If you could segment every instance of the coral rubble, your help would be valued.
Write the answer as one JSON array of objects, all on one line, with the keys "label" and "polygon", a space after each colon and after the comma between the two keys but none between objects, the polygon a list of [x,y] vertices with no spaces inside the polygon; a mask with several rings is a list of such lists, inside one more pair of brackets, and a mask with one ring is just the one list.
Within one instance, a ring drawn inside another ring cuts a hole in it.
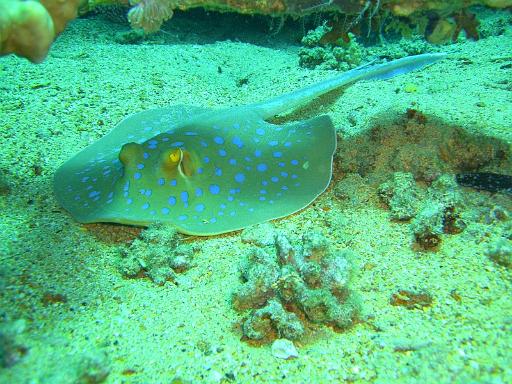
[{"label": "coral rubble", "polygon": [[121,249],[121,256],[120,269],[123,275],[130,278],[147,276],[155,283],[159,285],[163,284],[168,280],[175,281],[177,273],[183,272],[191,267],[191,261],[195,248],[187,244],[180,244],[178,235],[175,229],[168,226],[158,224],[149,227],[141,233],[140,238],[135,239],[129,247]]},{"label": "coral rubble", "polygon": [[[306,232],[297,246],[293,246],[288,236],[282,233],[274,233],[274,243],[264,247],[253,247],[248,254],[245,263],[241,269],[243,284],[234,292],[232,302],[236,310],[249,312],[242,325],[243,336],[250,341],[266,342],[279,338],[294,340],[301,338],[311,324],[323,324],[330,325],[338,329],[346,329],[358,318],[359,310],[358,300],[349,287],[350,280],[353,270],[352,261],[353,257],[349,251],[334,249],[320,232]],[[264,228],[263,232],[268,232],[268,228]]]},{"label": "coral rubble", "polygon": [[397,220],[411,220],[411,228],[416,242],[421,248],[431,250],[437,248],[441,241],[441,234],[446,233],[451,234],[460,232],[465,228],[465,224],[460,218],[462,199],[456,183],[453,177],[449,175],[441,175],[425,192],[417,187],[413,175],[409,173],[394,173],[392,182],[386,182],[379,187],[379,194],[384,203],[388,206],[391,212],[391,218]]}]

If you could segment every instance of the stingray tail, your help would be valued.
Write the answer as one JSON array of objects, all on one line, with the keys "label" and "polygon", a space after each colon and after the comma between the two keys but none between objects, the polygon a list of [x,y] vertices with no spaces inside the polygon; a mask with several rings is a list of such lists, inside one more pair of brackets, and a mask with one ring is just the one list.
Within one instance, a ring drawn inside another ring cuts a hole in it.
[{"label": "stingray tail", "polygon": [[323,94],[340,87],[345,86],[363,80],[383,80],[423,68],[447,57],[446,53],[433,53],[406,57],[386,63],[374,65],[365,65],[354,69],[337,76],[261,103],[257,103],[250,106],[251,109],[258,111],[261,117],[265,119],[295,108],[304,104]]}]

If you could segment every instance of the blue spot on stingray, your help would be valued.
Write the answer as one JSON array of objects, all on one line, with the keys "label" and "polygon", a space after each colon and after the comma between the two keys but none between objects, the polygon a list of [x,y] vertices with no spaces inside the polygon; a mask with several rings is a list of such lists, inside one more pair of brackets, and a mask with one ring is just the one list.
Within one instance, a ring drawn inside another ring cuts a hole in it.
[{"label": "blue spot on stingray", "polygon": [[264,201],[267,199],[263,196],[260,196],[259,199],[260,201]]},{"label": "blue spot on stingray", "polygon": [[174,147],[182,147],[184,144],[184,142],[180,141],[176,142],[174,142],[169,146]]},{"label": "blue spot on stingray", "polygon": [[265,134],[265,130],[261,128],[257,128],[259,129],[256,129],[256,134],[260,135],[264,135]]},{"label": "blue spot on stingray", "polygon": [[131,182],[127,181],[124,186],[123,189],[124,191],[128,191],[129,189],[130,183]]},{"label": "blue spot on stingray", "polygon": [[100,195],[100,192],[98,191],[93,191],[89,193],[88,196],[90,198],[92,198]]},{"label": "blue spot on stingray", "polygon": [[195,207],[195,210],[198,212],[203,212],[205,208],[205,205],[201,203],[199,205],[198,203]]},{"label": "blue spot on stingray", "polygon": [[151,189],[147,189],[145,192],[145,196],[149,197],[150,195],[151,197],[152,191]]},{"label": "blue spot on stingray", "polygon": [[286,147],[291,147],[292,143],[290,142],[285,142],[284,145]]},{"label": "blue spot on stingray", "polygon": [[240,128],[240,124],[238,123],[234,123],[233,126],[234,129],[239,129]]},{"label": "blue spot on stingray", "polygon": [[163,178],[159,178],[158,183],[158,185],[162,186],[165,185],[165,179]]},{"label": "blue spot on stingray", "polygon": [[262,194],[266,194],[267,192],[268,191],[263,189],[259,191],[261,195]]},{"label": "blue spot on stingray", "polygon": [[230,214],[230,216],[235,216],[236,212],[235,211],[231,211]]},{"label": "blue spot on stingray", "polygon": [[216,167],[215,171],[215,175],[218,176],[222,176],[222,170],[223,169]]},{"label": "blue spot on stingray", "polygon": [[217,219],[214,217],[209,220],[210,223],[214,223],[217,222]]},{"label": "blue spot on stingray", "polygon": [[260,152],[262,151],[258,149],[254,151],[254,156],[257,157],[261,157],[262,152]]},{"label": "blue spot on stingray", "polygon": [[294,159],[289,162],[293,165],[298,165],[299,161],[298,163],[298,160]]},{"label": "blue spot on stingray", "polygon": [[145,203],[142,205],[142,209],[144,209],[145,210],[149,208],[149,203]]},{"label": "blue spot on stingray", "polygon": [[228,196],[227,200],[229,201],[233,201],[234,199],[234,197],[232,196]]},{"label": "blue spot on stingray", "polygon": [[249,157],[247,156],[243,159],[248,162],[252,162],[252,159]]},{"label": "blue spot on stingray", "polygon": [[132,198],[128,198],[126,201],[127,204],[132,204],[133,203],[133,199]]},{"label": "blue spot on stingray", "polygon": [[222,203],[221,205],[220,203],[220,208],[223,209],[227,208],[226,207],[226,205]]},{"label": "blue spot on stingray", "polygon": [[234,138],[233,136],[232,143],[235,145],[239,148],[242,148],[244,145],[240,137],[235,136]]},{"label": "blue spot on stingray", "polygon": [[186,215],[180,215],[178,218],[178,220],[183,221],[187,219],[189,217]]},{"label": "blue spot on stingray", "polygon": [[134,178],[135,180],[139,180],[141,177],[142,176],[140,172],[136,172],[135,174],[134,172]]},{"label": "blue spot on stingray", "polygon": [[198,133],[193,131],[189,131],[185,132],[185,135],[188,136],[194,136],[198,135]]},{"label": "blue spot on stingray", "polygon": [[276,181],[277,183],[279,179],[277,178],[279,177],[274,176],[272,178],[271,176],[271,181],[275,183]]},{"label": "blue spot on stingray", "polygon": [[214,136],[214,141],[215,143],[220,145],[224,143],[224,139],[222,137],[216,136],[215,138]]},{"label": "blue spot on stingray", "polygon": [[261,183],[261,185],[266,186],[268,185],[268,182],[265,180],[264,179]]},{"label": "blue spot on stingray", "polygon": [[161,209],[162,214],[166,215],[170,213],[170,209],[166,207],[165,207]]},{"label": "blue spot on stingray", "polygon": [[285,185],[284,185],[280,188],[283,190],[288,190],[288,187]]},{"label": "blue spot on stingray", "polygon": [[226,156],[227,152],[223,149],[219,149],[218,153],[220,157],[221,156],[222,157]]},{"label": "blue spot on stingray", "polygon": [[177,200],[176,201],[176,197],[172,196],[170,196],[168,200],[168,203],[172,206],[174,206],[175,205]]},{"label": "blue spot on stingray", "polygon": [[200,141],[201,146],[206,147],[204,148],[208,147],[208,145],[203,139],[202,141]]},{"label": "blue spot on stingray", "polygon": [[137,165],[137,169],[141,170],[144,169],[144,164],[140,163],[138,164]]},{"label": "blue spot on stingray", "polygon": [[238,164],[237,163],[237,160],[232,158],[230,159],[229,160],[229,164],[234,165]]},{"label": "blue spot on stingray", "polygon": [[91,178],[87,176],[85,178],[84,176],[81,180],[82,183],[88,182],[87,181]]},{"label": "blue spot on stingray", "polygon": [[257,165],[257,169],[259,172],[263,172],[267,170],[268,168],[266,164],[265,163],[261,163]]},{"label": "blue spot on stingray", "polygon": [[292,174],[291,177],[293,179],[297,179],[298,177],[298,175],[294,174]]},{"label": "blue spot on stingray", "polygon": [[185,203],[189,202],[188,201],[189,196],[187,191],[182,191],[180,195],[183,202]]},{"label": "blue spot on stingray", "polygon": [[274,152],[273,153],[273,157],[276,158],[281,158],[282,156],[282,152],[278,151]]},{"label": "blue spot on stingray", "polygon": [[211,184],[209,187],[209,191],[213,194],[218,194],[220,192],[220,188],[219,186],[215,184]]},{"label": "blue spot on stingray", "polygon": [[243,183],[245,179],[245,175],[242,173],[237,173],[235,176],[235,181],[239,183]]},{"label": "blue spot on stingray", "polygon": [[176,179],[172,179],[170,182],[171,187],[172,186],[176,186],[177,185],[177,181]]},{"label": "blue spot on stingray", "polygon": [[285,163],[283,162],[279,162],[278,165],[280,167],[285,167]]},{"label": "blue spot on stingray", "polygon": [[209,163],[210,161],[209,157],[207,156],[206,155],[203,159],[203,160],[205,163]]},{"label": "blue spot on stingray", "polygon": [[274,140],[270,141],[268,144],[271,146],[276,146],[278,145],[278,141]]},{"label": "blue spot on stingray", "polygon": [[280,173],[282,177],[288,177],[288,173],[283,171]]},{"label": "blue spot on stingray", "polygon": [[148,144],[153,145],[157,145],[158,143],[158,141],[154,139],[153,139],[149,141]]},{"label": "blue spot on stingray", "polygon": [[203,191],[202,189],[198,187],[197,189],[196,187],[195,193],[196,197],[199,197],[203,195]]},{"label": "blue spot on stingray", "polygon": [[197,169],[197,173],[199,174],[202,174],[204,170],[202,167],[200,167]]}]

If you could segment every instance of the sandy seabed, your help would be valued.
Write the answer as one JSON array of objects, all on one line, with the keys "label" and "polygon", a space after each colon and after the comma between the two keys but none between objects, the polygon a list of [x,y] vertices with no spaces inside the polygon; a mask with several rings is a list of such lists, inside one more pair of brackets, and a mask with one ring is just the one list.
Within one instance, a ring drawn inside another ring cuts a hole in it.
[{"label": "sandy seabed", "polygon": [[[0,313],[9,367],[0,369],[0,383],[72,383],[106,376],[105,383],[238,382],[328,383],[337,382],[376,383],[504,383],[512,381],[512,289],[510,269],[496,264],[485,255],[491,244],[509,230],[507,221],[474,221],[461,234],[445,236],[437,252],[421,252],[413,247],[409,225],[391,221],[387,210],[373,197],[343,203],[333,197],[332,187],[303,212],[274,222],[276,229],[297,235],[314,228],[325,231],[336,247],[352,249],[358,256],[359,268],[352,287],[362,297],[362,322],[341,333],[320,326],[309,339],[297,344],[299,358],[283,361],[272,356],[269,346],[254,347],[241,340],[239,325],[242,315],[233,310],[230,300],[232,292],[240,285],[238,268],[249,246],[241,242],[239,233],[189,240],[200,245],[190,270],[179,276],[178,284],[155,285],[148,279],[125,279],[118,270],[119,246],[137,236],[135,229],[106,225],[82,226],[59,207],[52,192],[52,175],[64,161],[111,130],[123,117],[144,109],[179,104],[218,108],[260,101],[331,76],[333,72],[299,68],[296,44],[277,37],[261,42],[204,39],[191,32],[170,31],[172,44],[121,45],[114,42],[113,34],[128,27],[99,19],[84,19],[73,22],[56,42],[46,62],[36,66],[16,57],[0,58],[0,103],[1,171],[11,190],[0,197]],[[512,32],[504,35],[446,46],[449,58],[427,69],[383,82],[356,83],[328,103],[313,105],[317,114],[329,113],[342,137],[358,137],[384,121],[393,121],[412,108],[448,126],[456,125],[471,134],[495,138],[504,143],[512,143],[512,92],[510,75]],[[390,304],[391,295],[401,289],[428,291],[434,300],[432,306],[412,310]],[[495,205],[512,212],[510,197],[467,190],[468,199],[492,210]],[[414,92],[405,91],[407,85],[414,84]],[[375,194],[371,187],[361,193]]]}]

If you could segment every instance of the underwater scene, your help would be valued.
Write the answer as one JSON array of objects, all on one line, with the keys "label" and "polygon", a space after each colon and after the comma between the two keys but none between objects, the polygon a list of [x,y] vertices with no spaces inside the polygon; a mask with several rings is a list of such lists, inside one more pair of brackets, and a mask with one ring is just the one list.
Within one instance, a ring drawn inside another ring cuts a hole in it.
[{"label": "underwater scene", "polygon": [[0,384],[194,383],[512,383],[512,0],[0,0]]}]

